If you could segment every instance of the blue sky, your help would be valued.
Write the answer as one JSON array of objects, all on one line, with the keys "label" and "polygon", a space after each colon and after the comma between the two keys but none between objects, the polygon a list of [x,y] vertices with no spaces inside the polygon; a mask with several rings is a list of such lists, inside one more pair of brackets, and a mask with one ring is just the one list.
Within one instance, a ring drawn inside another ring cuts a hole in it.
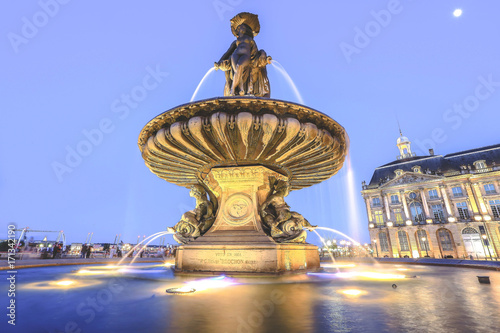
[{"label": "blue sky", "polygon": [[[0,13],[1,82],[0,165],[0,238],[7,237],[7,224],[46,230],[64,230],[69,242],[83,242],[88,232],[93,232],[95,242],[112,241],[117,233],[126,241],[134,241],[138,235],[148,235],[174,225],[185,211],[193,208],[194,202],[187,190],[168,183],[154,176],[144,164],[137,146],[138,133],[149,120],[166,110],[189,101],[201,78],[234,40],[229,28],[229,19],[239,12],[248,11],[259,15],[262,30],[256,38],[257,45],[282,64],[294,81],[306,104],[329,115],[346,128],[350,138],[351,174],[346,167],[331,179],[313,187],[291,193],[287,200],[292,209],[301,213],[313,224],[336,228],[368,243],[367,219],[360,193],[362,180],[369,181],[375,167],[393,161],[398,153],[395,143],[398,136],[397,117],[405,135],[411,139],[417,155],[425,155],[431,144],[438,155],[499,143],[498,129],[500,104],[500,47],[498,41],[500,3],[496,1],[262,1],[238,0],[194,1],[27,1],[5,2]],[[297,102],[292,89],[274,68],[269,68],[272,97]],[[222,96],[224,82],[223,73],[217,72],[209,76],[196,99]],[[86,154],[80,158],[68,157],[78,148]],[[463,8],[463,15],[457,18],[452,15],[455,8]],[[316,235],[310,234],[309,241],[317,243]]]}]

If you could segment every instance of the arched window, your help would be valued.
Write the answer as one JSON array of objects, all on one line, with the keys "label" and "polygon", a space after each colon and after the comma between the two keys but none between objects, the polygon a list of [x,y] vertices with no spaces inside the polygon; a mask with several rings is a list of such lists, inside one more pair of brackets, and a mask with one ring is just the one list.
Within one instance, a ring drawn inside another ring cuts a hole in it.
[{"label": "arched window", "polygon": [[380,233],[379,234],[379,238],[381,250],[383,252],[389,252],[389,246],[387,234],[386,232],[382,232]]},{"label": "arched window", "polygon": [[471,227],[467,227],[462,230],[462,234],[478,234],[478,231],[475,229]]},{"label": "arched window", "polygon": [[410,251],[408,237],[406,232],[401,230],[402,231],[398,231],[398,236],[400,247],[400,251]]},{"label": "arched window", "polygon": [[418,229],[416,233],[416,236],[418,240],[421,252],[422,251],[429,251],[429,239],[426,231],[422,229]]},{"label": "arched window", "polygon": [[445,251],[453,251],[452,237],[450,231],[446,229],[443,228],[438,230],[438,238],[441,245],[442,250]]},{"label": "arched window", "polygon": [[422,208],[422,205],[418,202],[412,202],[410,205],[411,214],[414,221],[418,223],[422,222],[425,220]]}]

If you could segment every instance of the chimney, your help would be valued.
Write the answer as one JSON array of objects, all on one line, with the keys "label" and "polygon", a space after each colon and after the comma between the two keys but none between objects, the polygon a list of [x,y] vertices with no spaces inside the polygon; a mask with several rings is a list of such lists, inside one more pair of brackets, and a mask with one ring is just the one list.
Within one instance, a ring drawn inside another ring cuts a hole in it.
[{"label": "chimney", "polygon": [[432,148],[430,149],[429,150],[429,154],[432,156],[434,156],[434,149]]}]

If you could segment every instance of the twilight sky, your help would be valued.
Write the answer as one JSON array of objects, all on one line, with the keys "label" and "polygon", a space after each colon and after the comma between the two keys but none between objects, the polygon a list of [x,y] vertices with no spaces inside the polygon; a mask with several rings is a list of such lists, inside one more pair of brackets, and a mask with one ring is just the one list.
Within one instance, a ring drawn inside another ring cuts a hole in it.
[{"label": "twilight sky", "polygon": [[[494,0],[392,1],[267,1],[245,0],[165,1],[26,0],[4,2],[0,11],[0,76],[0,153],[0,238],[7,238],[7,224],[46,230],[65,230],[68,242],[83,242],[88,232],[94,232],[94,242],[111,242],[118,233],[126,243],[174,225],[185,211],[194,208],[194,201],[185,189],[159,179],[145,166],[137,146],[138,133],[148,121],[166,110],[189,101],[201,78],[233,41],[229,21],[237,12],[248,11],[259,15],[261,28],[255,43],[283,65],[295,83],[306,105],[325,113],[345,127],[350,138],[350,172],[347,166],[331,179],[313,187],[291,193],[287,200],[292,209],[303,214],[312,224],[338,229],[363,242],[369,242],[366,213],[360,194],[362,180],[369,181],[374,168],[394,160],[397,154],[398,118],[404,134],[410,138],[418,155],[425,155],[431,144],[438,155],[499,143],[500,79],[499,2]],[[272,98],[298,102],[297,96],[278,71],[269,65]],[[220,71],[209,75],[196,100],[223,95],[224,75]],[[455,18],[452,11],[462,7],[463,15]],[[317,236],[310,234],[308,241],[318,244]]]}]

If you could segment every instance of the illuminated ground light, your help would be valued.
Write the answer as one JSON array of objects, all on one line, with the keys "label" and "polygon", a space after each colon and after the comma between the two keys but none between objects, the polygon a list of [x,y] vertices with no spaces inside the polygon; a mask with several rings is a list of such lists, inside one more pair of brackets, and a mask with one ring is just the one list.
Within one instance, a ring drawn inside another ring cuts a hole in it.
[{"label": "illuminated ground light", "polygon": [[348,263],[344,264],[322,264],[321,266],[325,268],[351,268],[356,267],[356,264],[351,263]]},{"label": "illuminated ground light", "polygon": [[367,292],[362,290],[356,289],[345,289],[341,290],[337,290],[338,293],[351,297],[358,297],[368,293]]},{"label": "illuminated ground light", "polygon": [[172,288],[166,289],[166,292],[170,294],[188,294],[196,292],[196,289],[188,287],[189,286],[182,286],[184,287]]},{"label": "illuminated ground light", "polygon": [[175,266],[175,263],[167,262],[162,266],[169,267]]},{"label": "illuminated ground light", "polygon": [[233,285],[237,284],[234,280],[229,278],[225,276],[219,276],[217,277],[204,279],[187,282],[186,284],[188,287],[196,289],[196,291],[201,291],[209,289],[222,288]]},{"label": "illuminated ground light", "polygon": [[388,280],[401,279],[408,278],[404,275],[373,272],[365,272],[361,271],[361,272],[352,271],[350,272],[328,273],[308,273],[308,275],[316,276],[326,278],[345,278],[349,279],[358,278],[363,278],[373,280]]},{"label": "illuminated ground light", "polygon": [[39,282],[29,283],[23,286],[23,289],[36,289],[41,290],[64,289],[72,289],[81,288],[98,285],[103,282],[99,281],[93,280],[86,280],[82,281],[78,280],[58,280],[56,281],[43,281]]}]

